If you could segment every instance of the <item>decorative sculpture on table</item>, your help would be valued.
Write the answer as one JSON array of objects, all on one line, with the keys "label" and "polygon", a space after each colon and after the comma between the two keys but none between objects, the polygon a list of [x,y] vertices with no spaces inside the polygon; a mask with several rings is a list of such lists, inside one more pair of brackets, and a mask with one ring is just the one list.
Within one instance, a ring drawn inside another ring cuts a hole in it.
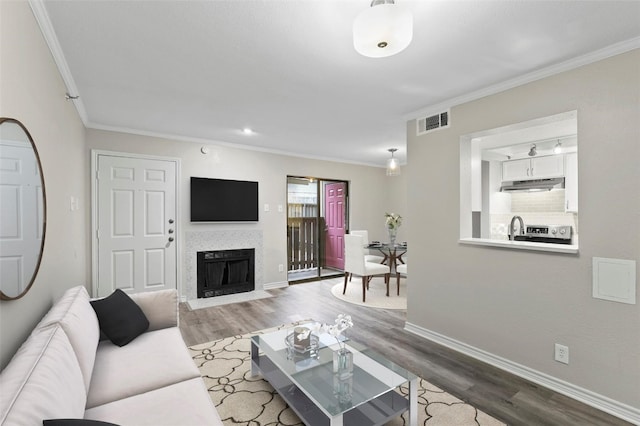
[{"label": "decorative sculpture on table", "polygon": [[385,223],[388,231],[390,243],[391,245],[395,245],[397,232],[398,229],[402,223],[402,217],[395,213],[385,213]]},{"label": "decorative sculpture on table", "polygon": [[296,363],[302,361],[307,361],[310,359],[317,359],[319,356],[319,341],[318,336],[311,333],[312,329],[305,327],[295,327],[294,332],[288,335],[285,339],[287,358]]},{"label": "decorative sculpture on table", "polygon": [[305,327],[294,327],[294,334],[293,345],[295,349],[302,350],[306,350],[310,346],[311,338],[309,329]]}]

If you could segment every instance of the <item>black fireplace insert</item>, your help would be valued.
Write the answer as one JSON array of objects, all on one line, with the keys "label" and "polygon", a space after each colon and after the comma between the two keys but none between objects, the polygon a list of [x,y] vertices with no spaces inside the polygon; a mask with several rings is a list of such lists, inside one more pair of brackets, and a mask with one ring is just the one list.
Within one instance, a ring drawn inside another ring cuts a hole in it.
[{"label": "black fireplace insert", "polygon": [[255,288],[254,267],[255,261],[255,249],[237,249],[233,250],[222,250],[197,252],[197,298],[203,298],[212,297],[237,293],[253,291]]}]

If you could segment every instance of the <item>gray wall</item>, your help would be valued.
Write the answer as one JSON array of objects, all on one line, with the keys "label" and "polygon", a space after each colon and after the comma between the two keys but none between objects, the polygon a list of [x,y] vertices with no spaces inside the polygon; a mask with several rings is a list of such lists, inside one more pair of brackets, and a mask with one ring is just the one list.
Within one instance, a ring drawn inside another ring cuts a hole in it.
[{"label": "gray wall", "polygon": [[[591,261],[594,256],[636,260],[640,259],[640,83],[640,50],[621,55],[452,108],[451,127],[419,137],[415,136],[415,121],[408,122],[408,202],[411,251],[411,271],[408,302],[408,322],[634,407],[640,408],[640,306],[593,299]],[[571,110],[578,110],[580,255],[564,255],[463,245],[459,244],[459,141],[461,135],[521,122]],[[563,365],[552,360],[556,341],[570,348],[570,365]]]},{"label": "gray wall", "polygon": [[[30,291],[21,299],[14,301],[0,301],[0,366],[4,367],[20,344],[25,340],[31,330],[56,299],[69,287],[86,284],[88,275],[87,200],[84,196],[88,186],[84,139],[84,128],[72,102],[65,100],[65,87],[27,1],[11,2],[0,1],[0,8],[0,116],[19,119],[30,132],[39,152],[42,164],[45,183],[47,210],[47,224],[43,259],[36,279]],[[70,196],[80,197],[80,210],[70,211]]]},{"label": "gray wall", "polygon": [[[387,177],[383,168],[315,160],[241,149],[220,145],[207,145],[211,150],[206,156],[201,153],[199,144],[152,137],[89,129],[87,133],[88,148],[118,152],[168,156],[181,159],[180,196],[182,222],[178,235],[183,236],[186,231],[228,230],[239,229],[259,229],[263,231],[264,258],[264,284],[287,282],[286,272],[278,272],[278,264],[287,264],[286,217],[287,191],[287,175],[315,177],[329,179],[345,180],[350,182],[350,219],[351,229],[369,229],[371,239],[387,240],[383,221],[385,211],[397,210],[401,215],[406,205],[404,180],[400,177]],[[253,224],[190,224],[189,219],[189,176],[209,177],[258,181],[260,186],[260,222]],[[265,203],[270,204],[270,212],[264,212],[262,208]],[[282,214],[276,210],[279,204],[286,208]],[[183,269],[183,281],[187,274]],[[179,257],[184,260],[184,252]]]}]

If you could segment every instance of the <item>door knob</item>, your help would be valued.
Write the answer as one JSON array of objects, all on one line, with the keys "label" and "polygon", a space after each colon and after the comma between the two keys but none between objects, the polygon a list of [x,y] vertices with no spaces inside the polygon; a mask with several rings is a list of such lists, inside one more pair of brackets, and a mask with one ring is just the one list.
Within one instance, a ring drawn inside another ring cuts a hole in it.
[{"label": "door knob", "polygon": [[169,219],[168,222],[169,224],[173,224],[174,222],[174,220],[173,219]]},{"label": "door knob", "polygon": [[174,233],[174,230],[173,229],[169,229],[168,232],[170,234]]},{"label": "door knob", "polygon": [[174,240],[174,238],[173,237],[169,237],[168,240],[169,242],[173,242]]}]

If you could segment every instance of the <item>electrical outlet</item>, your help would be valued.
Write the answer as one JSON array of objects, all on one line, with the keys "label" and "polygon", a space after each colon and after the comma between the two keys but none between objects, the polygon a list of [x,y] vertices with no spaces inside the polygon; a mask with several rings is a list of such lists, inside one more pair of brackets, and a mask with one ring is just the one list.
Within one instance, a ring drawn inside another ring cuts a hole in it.
[{"label": "electrical outlet", "polygon": [[278,271],[280,272],[284,272],[284,266],[283,264],[279,264],[278,267]]},{"label": "electrical outlet", "polygon": [[567,364],[569,364],[569,349],[567,346],[556,343],[555,346],[555,360],[562,363]]}]

